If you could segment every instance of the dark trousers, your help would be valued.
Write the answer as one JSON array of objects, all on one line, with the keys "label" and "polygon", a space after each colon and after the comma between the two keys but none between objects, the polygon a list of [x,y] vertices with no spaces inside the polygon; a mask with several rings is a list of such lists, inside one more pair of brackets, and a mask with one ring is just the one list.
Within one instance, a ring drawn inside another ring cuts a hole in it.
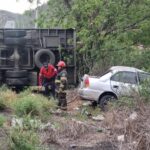
[{"label": "dark trousers", "polygon": [[46,87],[45,88],[44,95],[47,96],[51,96],[52,95],[55,99],[55,78],[51,78],[51,79],[44,78],[43,81],[42,86]]},{"label": "dark trousers", "polygon": [[58,106],[63,107],[61,108],[66,108],[67,106],[66,93],[64,92],[60,92],[60,94],[59,92],[57,96],[58,100]]}]

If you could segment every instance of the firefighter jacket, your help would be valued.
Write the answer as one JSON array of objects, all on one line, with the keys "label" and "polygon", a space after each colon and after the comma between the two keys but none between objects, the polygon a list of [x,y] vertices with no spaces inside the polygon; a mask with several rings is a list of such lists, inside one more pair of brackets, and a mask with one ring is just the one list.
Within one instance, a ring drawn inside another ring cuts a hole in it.
[{"label": "firefighter jacket", "polygon": [[65,69],[61,70],[63,71],[58,72],[58,74],[57,74],[55,82],[56,86],[56,92],[59,93],[65,93],[67,89],[67,73]]}]

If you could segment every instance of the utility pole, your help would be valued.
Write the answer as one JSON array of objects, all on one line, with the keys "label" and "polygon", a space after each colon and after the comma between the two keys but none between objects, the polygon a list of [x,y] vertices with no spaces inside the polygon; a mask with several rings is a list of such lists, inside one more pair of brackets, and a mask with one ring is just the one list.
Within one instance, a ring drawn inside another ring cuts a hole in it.
[{"label": "utility pole", "polygon": [[38,22],[37,24],[38,15],[39,11],[38,13],[39,9],[38,11],[39,8],[40,0],[36,0],[36,4],[35,17],[36,22],[35,23],[35,28],[38,28]]}]

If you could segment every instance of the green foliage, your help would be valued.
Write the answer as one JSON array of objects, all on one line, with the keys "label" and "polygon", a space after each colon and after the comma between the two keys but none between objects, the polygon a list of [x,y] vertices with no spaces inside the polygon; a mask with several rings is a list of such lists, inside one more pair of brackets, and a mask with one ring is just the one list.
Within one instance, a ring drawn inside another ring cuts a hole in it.
[{"label": "green foliage", "polygon": [[0,126],[1,128],[6,120],[6,118],[2,115],[0,115]]},{"label": "green foliage", "polygon": [[0,96],[0,111],[3,111],[6,107],[5,101],[2,96],[1,98]]},{"label": "green foliage", "polygon": [[14,107],[16,114],[21,117],[21,116],[28,115],[28,114],[34,117],[36,116],[40,116],[41,117],[45,114],[50,114],[50,111],[55,108],[56,104],[57,103],[52,100],[49,100],[43,96],[42,95],[32,94],[28,90],[24,92],[19,95],[19,99],[15,102]]},{"label": "green foliage", "polygon": [[100,108],[99,107],[95,108],[94,108],[90,106],[83,106],[79,109],[81,110],[79,111],[75,114],[75,118],[79,120],[83,120],[82,121],[86,120],[90,117],[92,116],[96,116],[100,114]]},{"label": "green foliage", "polygon": [[16,98],[16,93],[9,89],[7,86],[4,85],[0,87],[0,109],[1,111],[7,108],[11,109],[12,107],[12,103],[16,100],[17,96]]},{"label": "green foliage", "polygon": [[111,108],[112,107],[115,108],[113,107],[118,107],[118,108],[126,106],[126,107],[130,108],[134,108],[137,101],[133,98],[125,97],[121,97],[121,98],[112,103],[109,104]]},{"label": "green foliage", "polygon": [[140,87],[139,88],[141,99],[142,100],[145,102],[150,102],[150,80],[146,79],[148,80],[146,80],[142,82]]},{"label": "green foliage", "polygon": [[[145,61],[143,65],[143,60],[148,56],[142,53],[146,50],[149,54],[150,38],[150,1],[148,0],[109,0],[110,1],[102,0],[56,0],[48,0],[48,8],[41,12],[37,21],[39,27],[62,28],[60,27],[71,28],[76,28],[77,36],[77,62],[79,74],[96,71],[102,72],[110,66],[115,65],[123,65],[134,66],[139,68],[143,68],[150,70],[150,64]],[[144,50],[141,51],[138,47],[138,45],[144,45]]]},{"label": "green foliage", "polygon": [[40,103],[33,98],[34,97],[28,96],[26,97],[24,97],[20,99],[16,102],[15,109],[17,115],[20,116],[21,116],[29,114],[32,116],[36,116],[40,115],[41,111],[40,113],[41,109],[40,111]]},{"label": "green foliage", "polygon": [[38,150],[37,146],[39,143],[38,137],[36,133],[31,130],[32,131],[26,131],[19,129],[13,129],[11,133],[10,134],[10,149],[13,150]]}]

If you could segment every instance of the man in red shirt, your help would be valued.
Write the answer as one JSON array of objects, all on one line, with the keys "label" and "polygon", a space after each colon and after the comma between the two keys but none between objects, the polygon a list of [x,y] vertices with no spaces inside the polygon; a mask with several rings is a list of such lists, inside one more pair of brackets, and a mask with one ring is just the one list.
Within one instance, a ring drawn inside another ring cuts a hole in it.
[{"label": "man in red shirt", "polygon": [[45,88],[44,95],[49,96],[50,96],[50,92],[51,92],[53,97],[55,98],[55,78],[57,74],[57,70],[53,65],[49,64],[47,63],[49,62],[44,62],[43,65],[40,70],[39,77],[39,89],[41,89],[43,85]]}]

